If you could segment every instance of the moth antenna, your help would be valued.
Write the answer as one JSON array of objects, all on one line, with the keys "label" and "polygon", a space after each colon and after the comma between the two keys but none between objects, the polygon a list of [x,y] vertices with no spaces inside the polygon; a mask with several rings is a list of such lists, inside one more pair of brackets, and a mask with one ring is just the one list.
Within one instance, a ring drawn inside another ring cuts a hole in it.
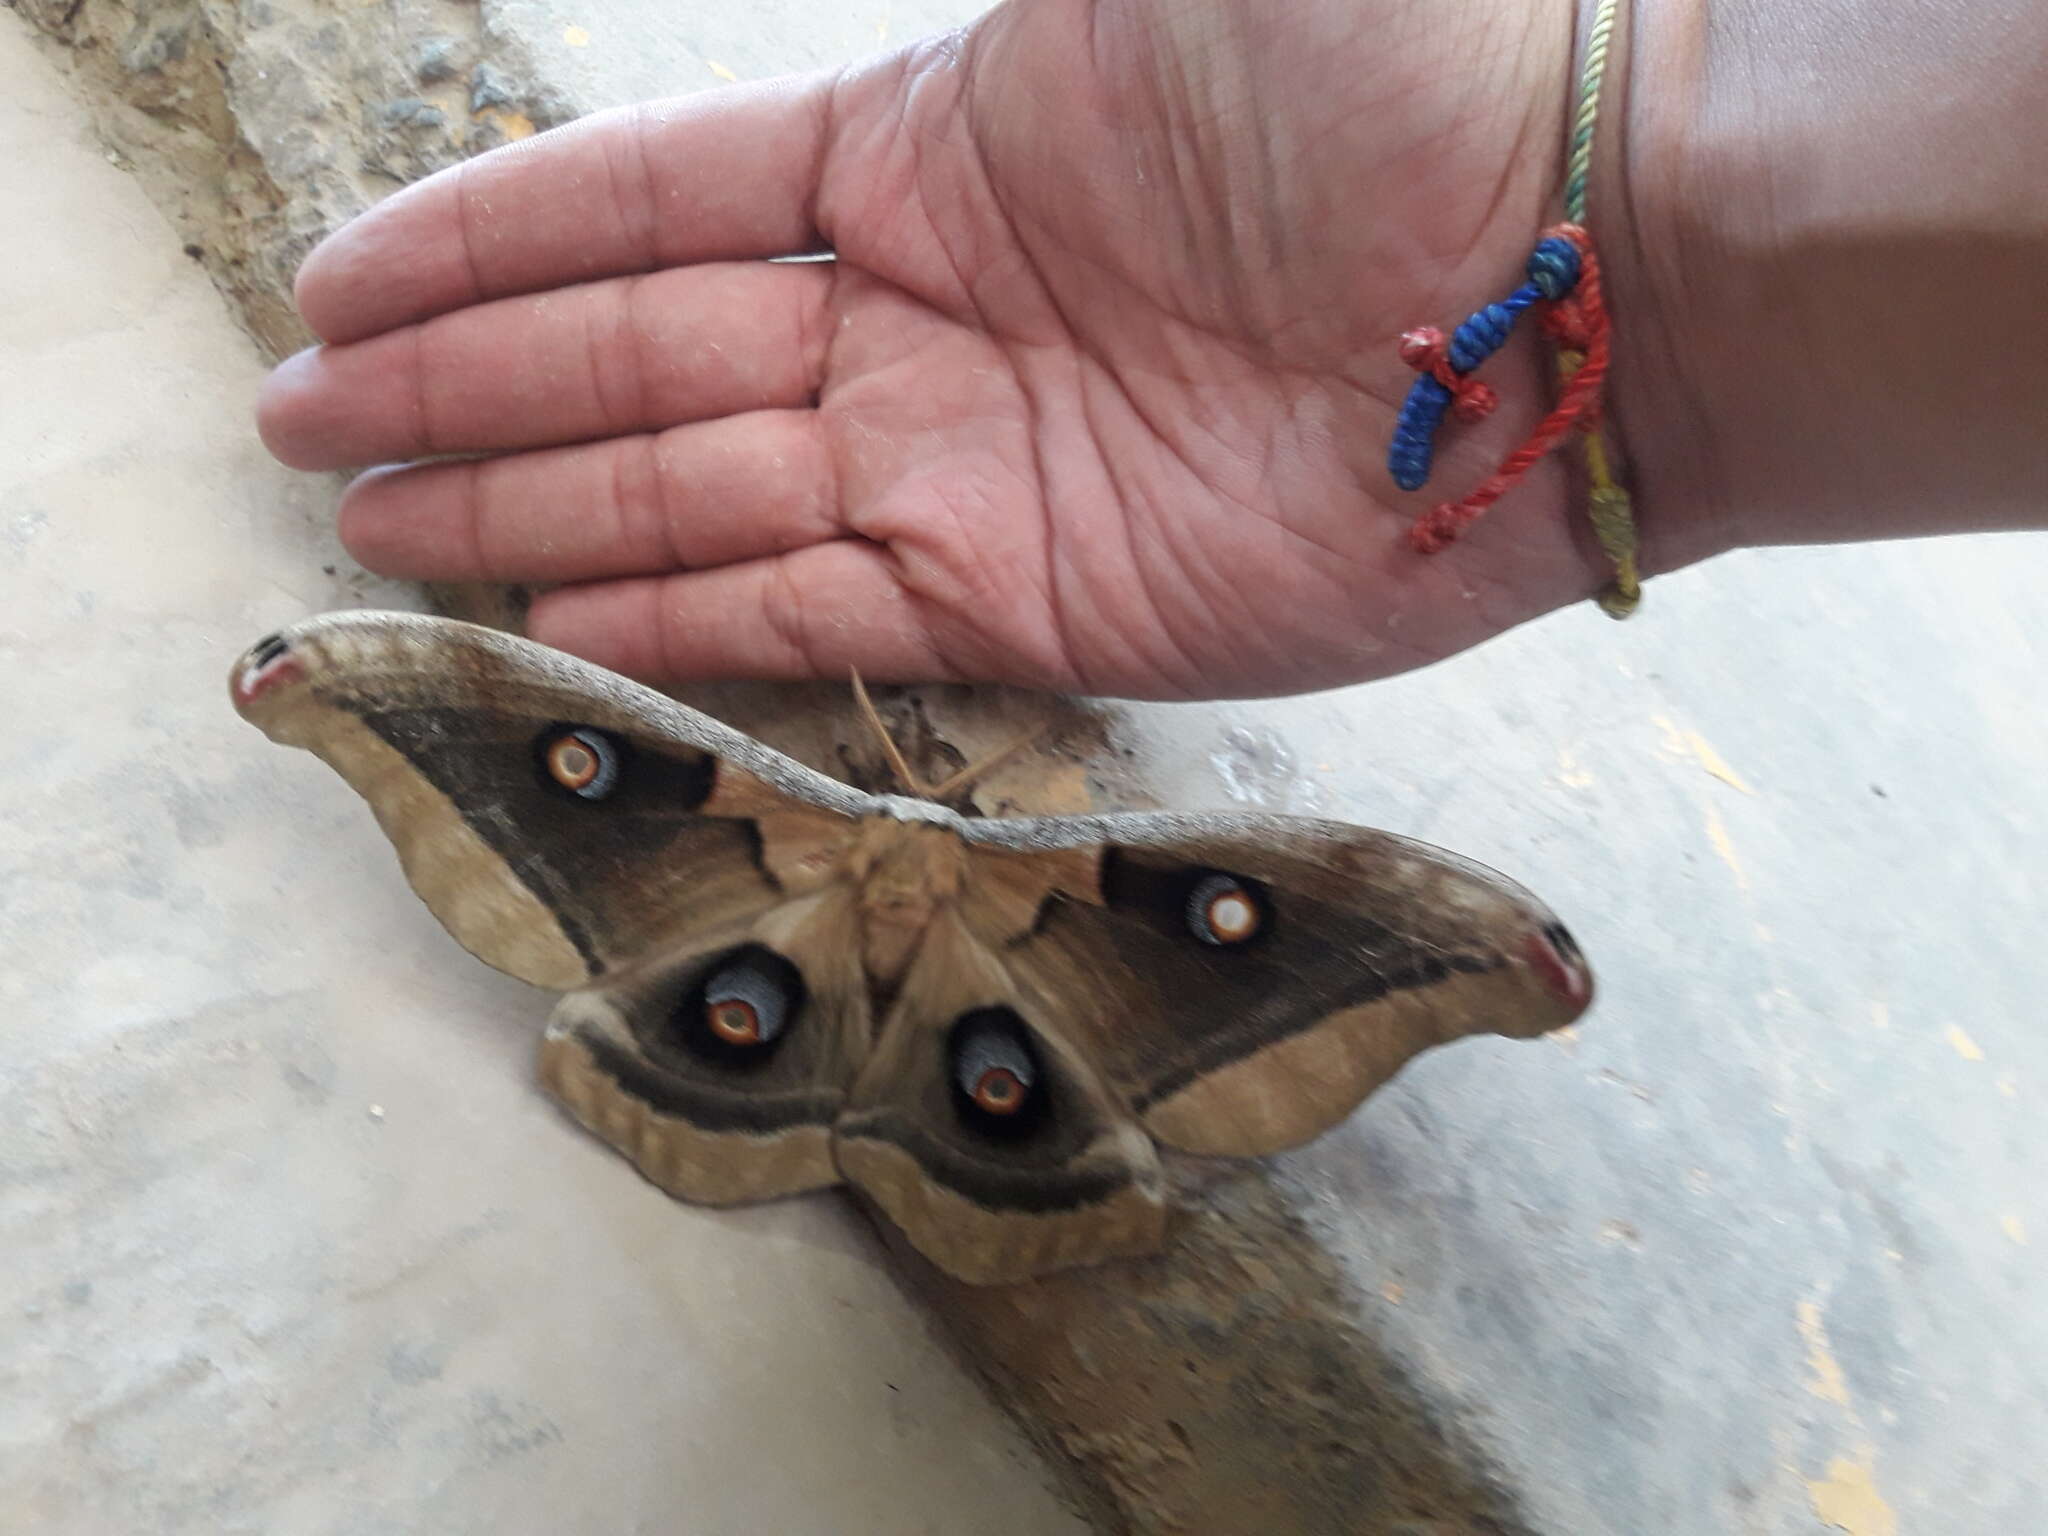
[{"label": "moth antenna", "polygon": [[929,798],[941,802],[964,789],[1014,755],[1036,741],[1043,733],[1044,727],[1040,726],[1031,730],[990,754],[954,773],[929,791]]},{"label": "moth antenna", "polygon": [[900,786],[906,794],[919,798],[931,799],[935,797],[912,770],[872,701],[857,668],[849,667],[851,685],[862,717],[879,742]]}]

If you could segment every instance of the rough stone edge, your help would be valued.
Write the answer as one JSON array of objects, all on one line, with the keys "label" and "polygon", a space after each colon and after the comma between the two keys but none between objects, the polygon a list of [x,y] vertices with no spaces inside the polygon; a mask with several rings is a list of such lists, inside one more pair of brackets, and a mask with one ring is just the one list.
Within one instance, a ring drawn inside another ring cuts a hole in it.
[{"label": "rough stone edge", "polygon": [[512,89],[512,71],[492,61],[480,11],[461,0],[399,0],[391,7],[345,9],[326,0],[4,0],[63,50],[69,69],[93,105],[99,130],[114,152],[138,172],[145,188],[230,302],[231,312],[270,356],[281,357],[311,341],[291,304],[292,279],[303,257],[326,235],[383,195],[450,163],[567,120],[568,110],[552,92]]},{"label": "rough stone edge", "polygon": [[[1177,1166],[1174,1244],[1156,1259],[1012,1287],[972,1288],[949,1281],[895,1240],[903,1282],[931,1303],[958,1358],[985,1380],[1067,1479],[1074,1500],[1104,1531],[1262,1536],[1529,1536],[1510,1493],[1461,1432],[1428,1407],[1431,1395],[1360,1328],[1367,1309],[1261,1167]],[[95,0],[6,0],[61,49],[113,153],[129,163],[259,347],[279,358],[310,340],[290,304],[293,273],[315,243],[383,194],[454,161],[568,119],[569,112],[475,5],[455,0],[400,0],[388,10],[343,9],[335,0]],[[900,696],[888,711],[925,744],[934,767],[960,761],[947,735],[978,751],[1029,718],[1050,728],[1032,773],[1055,769],[1051,800],[1013,771],[1001,777],[1018,809],[1079,809],[1090,797],[1069,746],[1075,729],[1101,741],[1102,717],[1011,695],[987,707],[961,689]],[[818,731],[818,699],[727,688],[712,706],[815,764],[865,779],[872,755],[844,730]],[[441,607],[516,629],[523,605],[519,593],[437,593]],[[1143,803],[1140,785],[1111,771],[1087,779],[1116,801]],[[308,54],[338,67],[331,76],[305,64]]]}]

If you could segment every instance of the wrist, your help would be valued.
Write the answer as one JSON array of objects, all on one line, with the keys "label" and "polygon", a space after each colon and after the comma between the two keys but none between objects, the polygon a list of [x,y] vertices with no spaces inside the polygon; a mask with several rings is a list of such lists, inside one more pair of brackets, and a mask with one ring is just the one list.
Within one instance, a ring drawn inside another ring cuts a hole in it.
[{"label": "wrist", "polygon": [[1767,0],[1706,9],[1669,0],[1633,0],[1621,37],[1595,164],[1591,210],[1618,330],[1610,409],[1630,459],[1650,569],[1668,569],[1740,545],[1854,539],[2041,523],[2048,500],[2048,464],[2034,419],[2048,393],[2048,309],[2038,297],[2048,217],[2030,149],[2048,115],[2048,88],[2027,65],[2048,31],[2013,46],[2008,24],[1858,11],[1852,21],[1811,13],[1790,27]]}]

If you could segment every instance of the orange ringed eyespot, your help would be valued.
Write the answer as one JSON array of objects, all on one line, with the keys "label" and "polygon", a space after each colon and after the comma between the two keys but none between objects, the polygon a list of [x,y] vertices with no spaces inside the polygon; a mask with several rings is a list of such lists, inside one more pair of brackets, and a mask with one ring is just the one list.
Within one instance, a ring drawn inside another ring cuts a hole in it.
[{"label": "orange ringed eyespot", "polygon": [[1024,1100],[1023,1085],[1015,1073],[1006,1068],[992,1067],[982,1073],[976,1083],[972,1096],[977,1107],[991,1114],[1002,1115],[1014,1114],[1022,1105]]},{"label": "orange ringed eyespot", "polygon": [[763,946],[750,943],[713,960],[703,981],[692,991],[683,1020],[684,1041],[718,1052],[735,1051],[762,1061],[798,1018],[806,996],[801,975],[789,961]]},{"label": "orange ringed eyespot", "polygon": [[1260,933],[1266,916],[1261,897],[1241,879],[1213,871],[1196,881],[1187,899],[1185,921],[1190,932],[1199,942],[1214,947],[1228,947],[1248,942]]},{"label": "orange ringed eyespot", "polygon": [[1211,901],[1207,914],[1212,932],[1222,942],[1238,942],[1250,936],[1258,927],[1258,915],[1255,907],[1241,891],[1233,891],[1218,896]]},{"label": "orange ringed eyespot", "polygon": [[557,779],[567,787],[581,788],[595,778],[599,767],[597,757],[575,737],[565,737],[555,744],[550,753],[550,765]]},{"label": "orange ringed eyespot", "polygon": [[586,800],[605,799],[617,785],[620,765],[618,751],[604,734],[592,729],[578,728],[562,732],[547,742],[543,758],[546,773],[556,784]]},{"label": "orange ringed eyespot", "polygon": [[707,1023],[714,1034],[731,1044],[747,1045],[760,1043],[762,1037],[759,1017],[752,1006],[742,1000],[728,999],[711,1004],[707,1011]]},{"label": "orange ringed eyespot", "polygon": [[1050,1111],[1043,1068],[1024,1020],[1010,1007],[997,1006],[973,1010],[955,1019],[947,1043],[953,1089],[969,1124],[985,1134],[1008,1135],[1026,1134]]}]

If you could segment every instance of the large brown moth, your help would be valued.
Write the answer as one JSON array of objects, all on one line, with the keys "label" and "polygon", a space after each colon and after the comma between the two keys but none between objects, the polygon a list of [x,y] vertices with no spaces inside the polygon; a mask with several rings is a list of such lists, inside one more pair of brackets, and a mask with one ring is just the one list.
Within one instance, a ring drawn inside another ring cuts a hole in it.
[{"label": "large brown moth", "polygon": [[674,1196],[723,1206],[848,1182],[881,1209],[928,1259],[965,1281],[996,1282],[1158,1249],[1167,1223],[1159,1147],[1243,1157],[1294,1147],[1333,1126],[1418,1052],[1475,1031],[1531,1037],[1577,1018],[1592,997],[1590,971],[1559,921],[1519,887],[1461,858],[1381,831],[1274,815],[1123,814],[1027,819],[972,818],[925,800],[857,792],[655,692],[536,644],[466,624],[402,614],[354,613],[317,619],[264,639],[237,661],[230,682],[235,707],[275,741],[315,751],[368,800],[414,888],[457,940],[492,967],[563,993],[541,1047],[540,1077],[574,1116]]}]

